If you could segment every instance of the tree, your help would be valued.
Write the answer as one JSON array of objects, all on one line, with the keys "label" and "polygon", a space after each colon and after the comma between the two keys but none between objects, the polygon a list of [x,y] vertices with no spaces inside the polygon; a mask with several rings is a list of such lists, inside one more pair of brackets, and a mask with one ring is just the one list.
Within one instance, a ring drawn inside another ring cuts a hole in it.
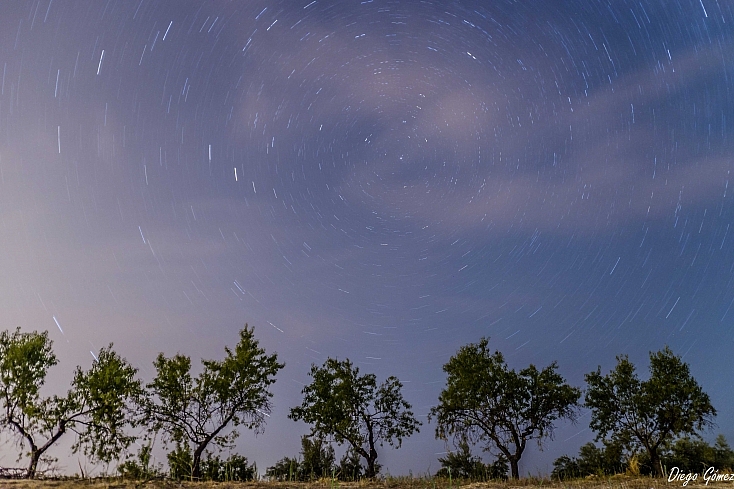
[{"label": "tree", "polygon": [[359,375],[359,369],[348,360],[341,361],[329,358],[321,368],[313,364],[309,374],[313,381],[302,390],[304,397],[302,405],[291,409],[289,419],[302,420],[312,425],[311,436],[332,437],[339,445],[347,443],[367,461],[366,477],[374,478],[378,472],[376,446],[385,442],[397,448],[401,447],[402,439],[418,431],[421,423],[415,419],[410,406],[403,398],[401,392],[402,385],[397,378],[391,376],[378,387],[374,374]]},{"label": "tree", "polygon": [[10,429],[17,437],[21,450],[28,449],[29,462],[25,474],[25,478],[35,478],[39,463],[49,449],[68,431],[75,433],[77,438],[72,447],[74,453],[81,451],[94,460],[110,462],[129,446],[134,438],[125,434],[124,428],[130,424],[131,405],[139,397],[141,390],[140,381],[135,379],[136,370],[112,350],[112,345],[101,350],[89,370],[85,371],[77,367],[69,390],[65,396],[42,397],[40,391],[45,382],[48,369],[58,363],[47,332],[22,333],[19,328],[14,332],[3,331],[0,335],[0,402],[3,408],[2,425]]},{"label": "tree", "polygon": [[519,478],[518,463],[529,441],[535,439],[541,449],[543,440],[552,437],[555,420],[566,418],[575,421],[577,413],[577,404],[581,394],[580,390],[567,384],[561,375],[556,372],[557,366],[555,362],[541,371],[532,365],[518,372],[509,369],[499,351],[491,354],[488,348],[488,339],[483,337],[478,344],[470,344],[463,347],[442,367],[448,375],[446,388],[440,393],[438,405],[432,408],[428,418],[437,420],[436,437],[446,440],[450,437],[459,442],[464,440],[485,444],[485,450],[489,451],[495,447],[506,457],[510,465],[512,478]]},{"label": "tree", "polygon": [[694,435],[696,431],[712,426],[716,412],[707,395],[691,375],[687,364],[667,347],[656,353],[650,353],[650,379],[641,382],[627,356],[618,356],[616,368],[603,377],[601,367],[585,376],[588,387],[585,397],[585,406],[591,409],[591,429],[597,432],[597,441],[611,435],[612,439],[631,449],[644,449],[656,474],[662,478],[663,472],[659,450],[676,437],[687,434]]},{"label": "tree", "polygon": [[225,357],[223,361],[202,360],[203,370],[198,377],[191,377],[191,358],[180,354],[167,359],[161,352],[154,363],[157,374],[154,380],[147,385],[148,395],[143,404],[143,420],[156,433],[162,433],[164,443],[176,445],[175,460],[186,461],[185,451],[193,449],[190,459],[190,470],[182,473],[194,479],[201,479],[201,460],[205,450],[210,444],[229,448],[238,434],[236,427],[241,425],[259,432],[271,410],[269,386],[275,382],[275,375],[285,365],[277,362],[277,354],[267,355],[254,336],[254,329],[246,326],[239,334],[240,339],[234,350],[225,347]]}]

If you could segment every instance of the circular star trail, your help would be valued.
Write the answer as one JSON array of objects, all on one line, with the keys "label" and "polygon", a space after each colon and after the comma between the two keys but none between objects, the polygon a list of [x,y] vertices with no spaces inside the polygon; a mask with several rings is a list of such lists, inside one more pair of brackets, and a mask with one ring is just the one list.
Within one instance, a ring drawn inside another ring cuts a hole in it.
[{"label": "circular star trail", "polygon": [[[561,373],[577,386],[590,370],[612,368],[615,355],[626,354],[645,371],[648,352],[668,345],[687,362],[718,410],[721,427],[734,416],[725,372],[731,371],[734,334],[734,157],[734,8],[725,0],[441,1],[422,0],[193,2],[85,2],[38,0],[0,5],[0,318],[5,329],[49,330],[61,362],[51,377],[68,382],[73,366],[90,362],[89,353],[111,342],[149,381],[157,352],[215,359],[247,321],[268,351],[277,351],[286,364],[275,388],[275,409],[261,437],[244,436],[237,449],[263,468],[297,452],[305,426],[286,419],[288,408],[298,404],[309,366],[330,357],[349,358],[363,371],[400,378],[417,415],[423,420],[444,384],[442,366],[459,347],[487,335],[515,369],[558,361]],[[433,425],[426,425],[399,450],[384,449],[379,460],[393,475],[434,469],[445,444],[433,439]],[[583,417],[578,426],[562,426],[546,451],[523,457],[521,472],[549,472],[553,459],[593,438]]]}]

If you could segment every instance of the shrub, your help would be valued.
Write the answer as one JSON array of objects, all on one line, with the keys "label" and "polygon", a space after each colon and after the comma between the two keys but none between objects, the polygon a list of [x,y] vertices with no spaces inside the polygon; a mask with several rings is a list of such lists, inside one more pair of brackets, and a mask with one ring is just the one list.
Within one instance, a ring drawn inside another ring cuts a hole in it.
[{"label": "shrub", "polygon": [[149,444],[141,447],[137,454],[137,460],[128,458],[125,462],[118,466],[118,471],[123,479],[142,480],[147,480],[157,478],[162,478],[164,474],[161,463],[156,466],[151,466],[151,445]]}]

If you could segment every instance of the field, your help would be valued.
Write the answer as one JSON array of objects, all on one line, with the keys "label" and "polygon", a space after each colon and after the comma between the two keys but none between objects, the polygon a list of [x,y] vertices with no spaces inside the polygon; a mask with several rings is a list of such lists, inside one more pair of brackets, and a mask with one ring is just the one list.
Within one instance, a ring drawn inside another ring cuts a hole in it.
[{"label": "field", "polygon": [[[349,483],[327,480],[308,483],[270,482],[203,482],[199,483],[164,481],[125,481],[118,479],[66,479],[33,481],[21,480],[0,480],[0,488],[15,489],[170,489],[178,488],[185,489],[345,489],[527,489],[535,488],[552,489],[653,489],[682,487],[683,483],[678,481],[669,483],[664,479],[639,478],[620,476],[606,478],[591,478],[562,482],[537,479],[522,479],[518,481],[472,483],[453,480],[432,478],[386,478],[378,481]],[[716,489],[730,488],[734,489],[734,482],[712,482],[706,486],[704,481],[700,476],[697,481],[691,481],[686,487],[712,487]]]}]

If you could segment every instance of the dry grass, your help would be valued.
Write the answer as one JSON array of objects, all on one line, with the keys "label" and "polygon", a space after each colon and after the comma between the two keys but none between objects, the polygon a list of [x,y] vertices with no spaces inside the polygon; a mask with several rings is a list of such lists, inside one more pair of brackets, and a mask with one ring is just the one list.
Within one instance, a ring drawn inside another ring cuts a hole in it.
[{"label": "dry grass", "polygon": [[[269,482],[203,482],[199,483],[162,481],[123,481],[119,479],[96,479],[90,480],[68,479],[34,481],[20,480],[0,480],[0,488],[5,489],[163,489],[327,489],[517,489],[541,488],[546,489],[657,489],[683,487],[681,482],[669,483],[665,480],[640,477],[615,476],[607,478],[591,478],[562,482],[539,479],[522,479],[518,481],[472,483],[446,479],[428,478],[390,477],[378,481],[347,483],[326,479],[316,482],[307,483]],[[706,485],[715,489],[734,489],[734,482],[719,482]],[[699,476],[699,480],[690,482],[687,487],[705,487],[705,481]]]}]

